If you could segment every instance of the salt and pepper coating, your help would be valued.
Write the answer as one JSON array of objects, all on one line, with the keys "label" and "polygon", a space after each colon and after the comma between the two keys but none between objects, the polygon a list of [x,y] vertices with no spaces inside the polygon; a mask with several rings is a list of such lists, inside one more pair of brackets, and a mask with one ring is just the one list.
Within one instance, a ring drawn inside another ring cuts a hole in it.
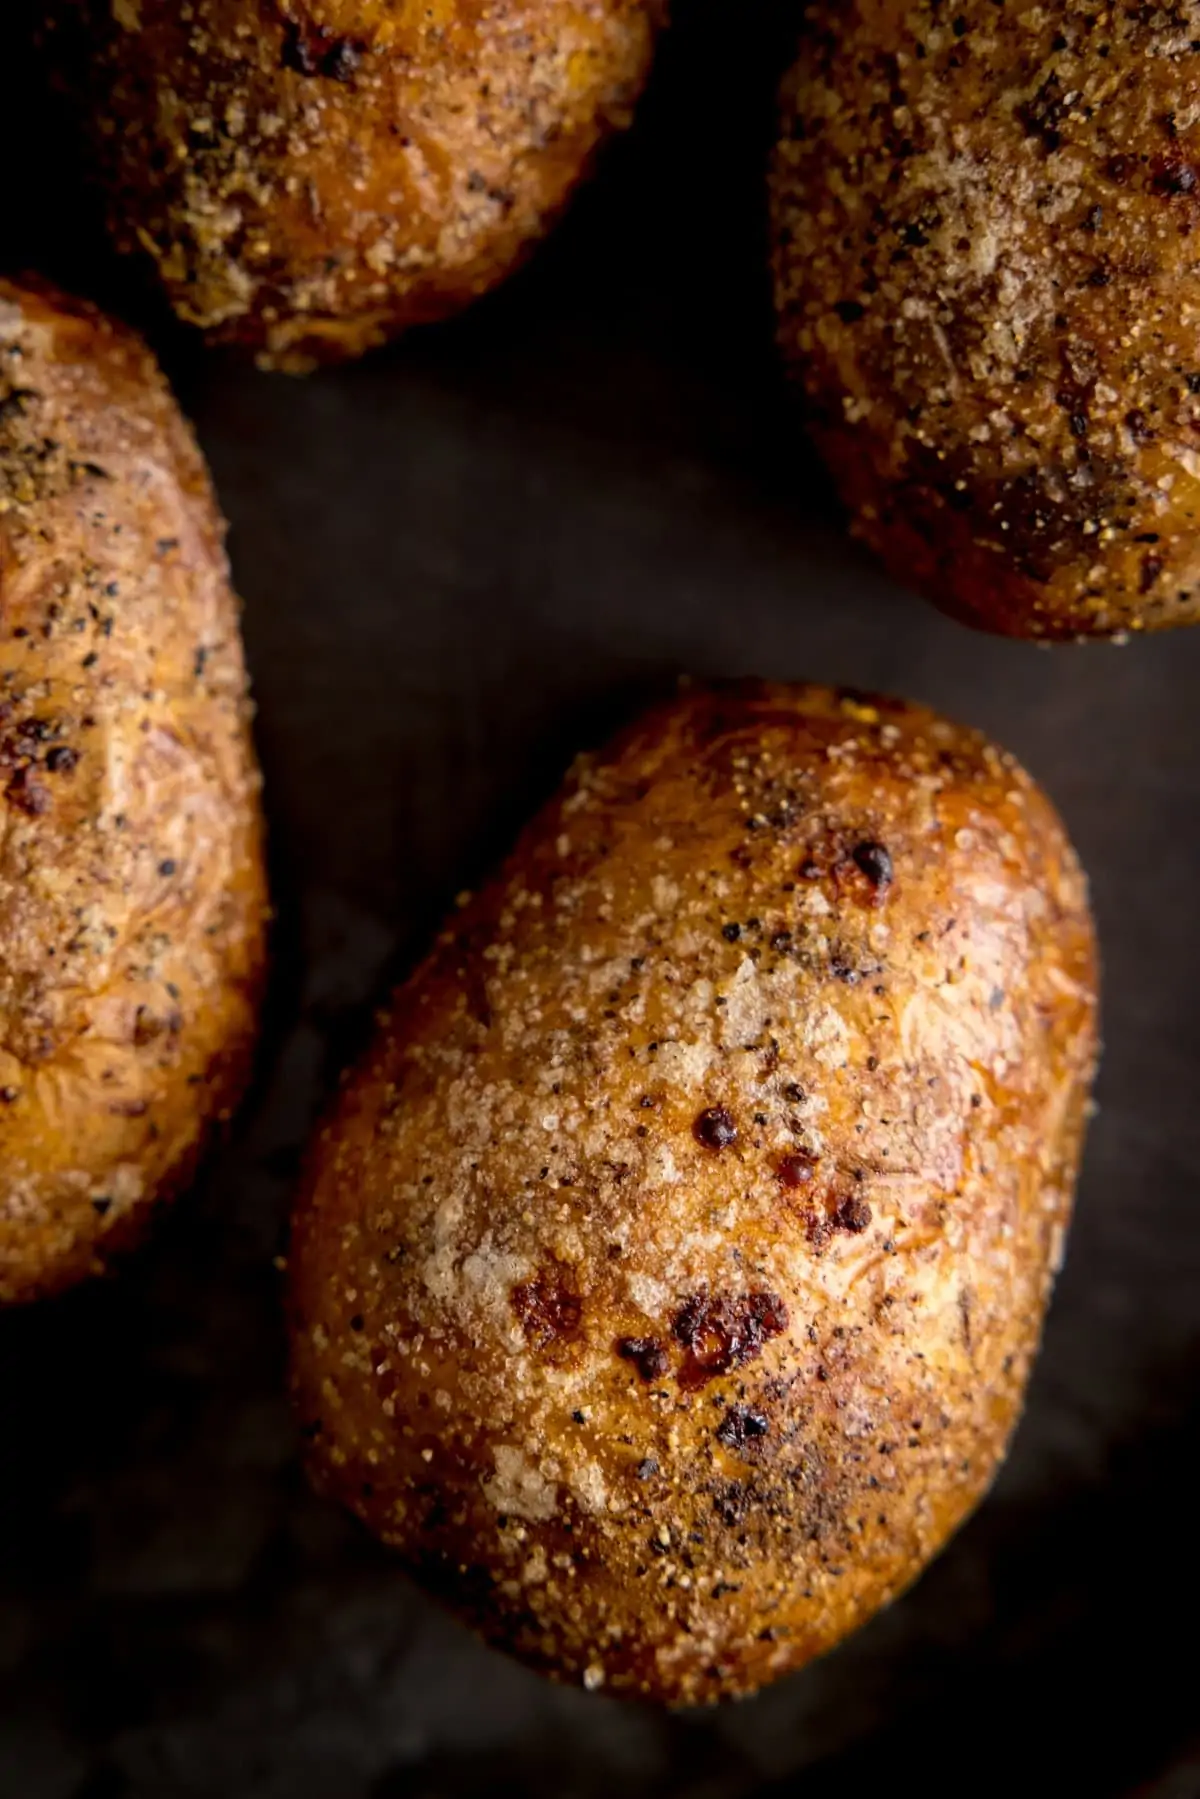
[{"label": "salt and pepper coating", "polygon": [[1096,1044],[1095,950],[1083,876],[1050,804],[1012,758],[980,737],[905,703],[799,687],[686,691],[597,757],[584,757],[489,887],[461,909],[395,1002],[319,1137],[294,1221],[290,1266],[294,1390],[311,1472],[493,1641],[559,1677],[676,1703],[747,1692],[827,1649],[909,1583],[989,1486],[1017,1415],[1068,1218]]},{"label": "salt and pepper coating", "polygon": [[92,149],[108,187],[110,221],[121,247],[150,255],[179,314],[217,339],[255,346],[267,362],[292,368],[360,353],[407,327],[451,314],[506,277],[546,231],[611,130],[625,126],[647,75],[663,0],[428,0],[77,0],[50,0],[50,46],[60,67],[77,60]]},{"label": "salt and pepper coating", "polygon": [[1050,639],[1116,636],[1200,620],[1200,287],[1195,248],[1200,216],[1200,5],[1098,7],[1080,0],[1020,8],[967,0],[956,10],[927,0],[818,0],[783,100],[782,133],[773,168],[774,264],[782,349],[810,404],[814,431],[862,535],[898,576],[970,622],[1006,634]]},{"label": "salt and pepper coating", "polygon": [[88,307],[43,288],[0,281],[0,1301],[29,1300],[99,1271],[189,1174],[210,1128],[229,1114],[249,1070],[266,912],[256,767],[249,741],[246,681],[220,520],[199,451],[147,349],[134,336]]}]

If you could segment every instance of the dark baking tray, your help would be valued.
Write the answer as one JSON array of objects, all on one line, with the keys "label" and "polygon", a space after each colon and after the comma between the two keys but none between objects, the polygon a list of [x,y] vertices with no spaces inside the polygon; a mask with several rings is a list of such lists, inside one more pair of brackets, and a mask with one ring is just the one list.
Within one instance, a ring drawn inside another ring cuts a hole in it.
[{"label": "dark baking tray", "polygon": [[[1200,1361],[1200,922],[1200,631],[1125,647],[1044,651],[969,634],[894,587],[845,540],[829,490],[782,400],[772,357],[762,241],[761,168],[778,59],[794,6],[695,0],[681,14],[638,126],[525,273],[467,318],[348,369],[300,383],[199,351],[96,248],[61,179],[68,158],[5,37],[0,68],[24,94],[23,136],[4,159],[3,257],[37,260],[147,324],[200,431],[226,507],[259,706],[279,913],[275,991],[259,1082],[232,1144],[143,1254],[112,1282],[0,1321],[0,1793],[13,1799],[410,1799],[489,1794],[729,1799],[762,1794],[1074,1795],[1190,1799],[1200,1790],[1200,1720],[1192,1623],[1200,1602],[1193,1484]],[[418,947],[448,897],[478,874],[579,748],[680,669],[877,685],[923,699],[995,732],[1051,789],[1091,871],[1104,944],[1107,1051],[1073,1237],[1024,1422],[993,1497],[912,1594],[827,1661],[750,1703],[673,1718],[550,1686],[483,1648],[414,1591],[381,1549],[306,1492],[283,1399],[277,1254],[304,1133],[384,982]]]}]

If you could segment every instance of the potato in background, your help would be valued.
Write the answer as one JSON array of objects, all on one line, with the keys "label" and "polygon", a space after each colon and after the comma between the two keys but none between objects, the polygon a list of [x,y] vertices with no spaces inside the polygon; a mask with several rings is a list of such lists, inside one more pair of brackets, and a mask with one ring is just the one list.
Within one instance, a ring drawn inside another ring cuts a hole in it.
[{"label": "potato in background", "polygon": [[782,348],[858,530],[898,577],[970,622],[996,632],[1047,639],[1120,636],[1200,619],[1200,285],[1194,252],[1200,213],[1200,4],[1097,10],[1074,0],[1050,7],[895,5],[876,0],[815,6],[796,67],[786,85],[773,183],[776,288]]},{"label": "potato in background", "polygon": [[199,451],[147,349],[133,335],[87,306],[39,286],[0,280],[0,1301],[35,1298],[100,1270],[190,1173],[211,1127],[228,1117],[247,1076],[263,965],[266,908],[259,801],[236,603],[229,586],[222,525]]},{"label": "potato in background", "polygon": [[89,156],[107,187],[108,216],[119,246],[152,257],[176,311],[220,340],[252,345],[271,363],[295,368],[360,353],[410,325],[446,317],[504,278],[548,229],[610,130],[626,125],[648,72],[662,0],[529,0],[498,6],[478,0],[210,0],[203,6],[168,0],[52,0],[46,37],[51,58],[77,86]]}]

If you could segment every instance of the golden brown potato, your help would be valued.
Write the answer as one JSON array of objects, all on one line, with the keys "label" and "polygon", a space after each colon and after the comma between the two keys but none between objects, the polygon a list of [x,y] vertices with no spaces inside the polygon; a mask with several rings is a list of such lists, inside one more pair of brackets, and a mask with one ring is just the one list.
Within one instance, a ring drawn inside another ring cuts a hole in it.
[{"label": "golden brown potato", "polygon": [[998,632],[1049,639],[1122,634],[1200,620],[1200,286],[1195,261],[1200,195],[1200,3],[1097,11],[1079,0],[1022,9],[970,0],[950,11],[931,0],[819,0],[797,69],[785,88],[783,132],[774,167],[775,267],[782,347],[812,406],[815,433],[863,535],[898,575],[970,622]]},{"label": "golden brown potato", "polygon": [[[95,150],[109,185],[111,223],[121,246],[150,253],[179,314],[221,339],[252,345],[286,367],[357,354],[408,326],[449,315],[504,278],[546,230],[611,128],[625,125],[646,76],[665,0],[523,0],[498,6],[481,0],[255,0],[53,0],[51,18],[84,31],[85,89],[95,114]],[[71,59],[69,30],[55,54]]]},{"label": "golden brown potato", "polygon": [[100,1269],[190,1171],[209,1126],[228,1115],[245,1078],[262,967],[265,908],[256,771],[248,737],[248,705],[235,602],[228,584],[221,525],[201,457],[147,349],[129,333],[60,294],[0,280],[0,1301],[34,1298]]},{"label": "golden brown potato", "polygon": [[807,687],[692,693],[650,715],[603,757],[586,760],[524,837],[500,877],[459,915],[409,983],[317,1143],[290,1250],[295,1392],[313,1473],[496,1642],[555,1674],[670,1702],[748,1691],[828,1648],[907,1585],[989,1486],[1016,1417],[1067,1222],[1095,1044],[1094,948],[1084,880],[1051,806],[1008,754],[922,709]]}]

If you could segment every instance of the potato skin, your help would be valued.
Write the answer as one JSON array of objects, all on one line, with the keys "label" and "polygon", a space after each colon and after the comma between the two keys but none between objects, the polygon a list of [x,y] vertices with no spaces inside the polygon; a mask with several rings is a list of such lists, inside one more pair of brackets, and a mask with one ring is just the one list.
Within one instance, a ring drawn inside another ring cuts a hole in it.
[{"label": "potato skin", "polygon": [[1051,806],[1008,754],[924,710],[807,687],[686,692],[576,771],[522,838],[501,876],[466,906],[404,989],[318,1140],[295,1218],[290,1259],[294,1386],[311,1472],[495,1642],[556,1675],[674,1703],[747,1692],[829,1648],[909,1582],[988,1487],[1017,1414],[1068,1217],[1095,1048],[1095,953],[1084,880]]},{"label": "potato skin", "polygon": [[[610,129],[625,125],[648,71],[661,0],[441,0],[422,6],[403,0],[125,0],[55,0],[51,18],[83,32],[84,88],[96,116],[95,144],[111,190],[110,219],[120,245],[152,255],[177,312],[221,340],[253,345],[267,362],[294,368],[358,354],[411,325],[448,316],[503,279],[546,231]],[[59,35],[59,60],[73,33]]]},{"label": "potato skin", "polygon": [[222,525],[200,455],[151,356],[138,339],[88,307],[41,287],[0,282],[0,1302],[33,1299],[101,1270],[190,1172],[210,1126],[227,1116],[245,1082],[262,970],[266,909],[258,799],[236,605],[228,583]]},{"label": "potato skin", "polygon": [[897,575],[970,623],[1004,634],[1050,639],[1116,636],[1200,619],[1200,359],[1196,344],[1195,232],[1200,220],[1200,4],[1119,8],[1101,16],[1078,0],[1024,10],[969,0],[952,15],[931,0],[819,0],[783,99],[782,135],[773,170],[775,277],[782,350],[811,407],[814,431],[862,534]]}]

